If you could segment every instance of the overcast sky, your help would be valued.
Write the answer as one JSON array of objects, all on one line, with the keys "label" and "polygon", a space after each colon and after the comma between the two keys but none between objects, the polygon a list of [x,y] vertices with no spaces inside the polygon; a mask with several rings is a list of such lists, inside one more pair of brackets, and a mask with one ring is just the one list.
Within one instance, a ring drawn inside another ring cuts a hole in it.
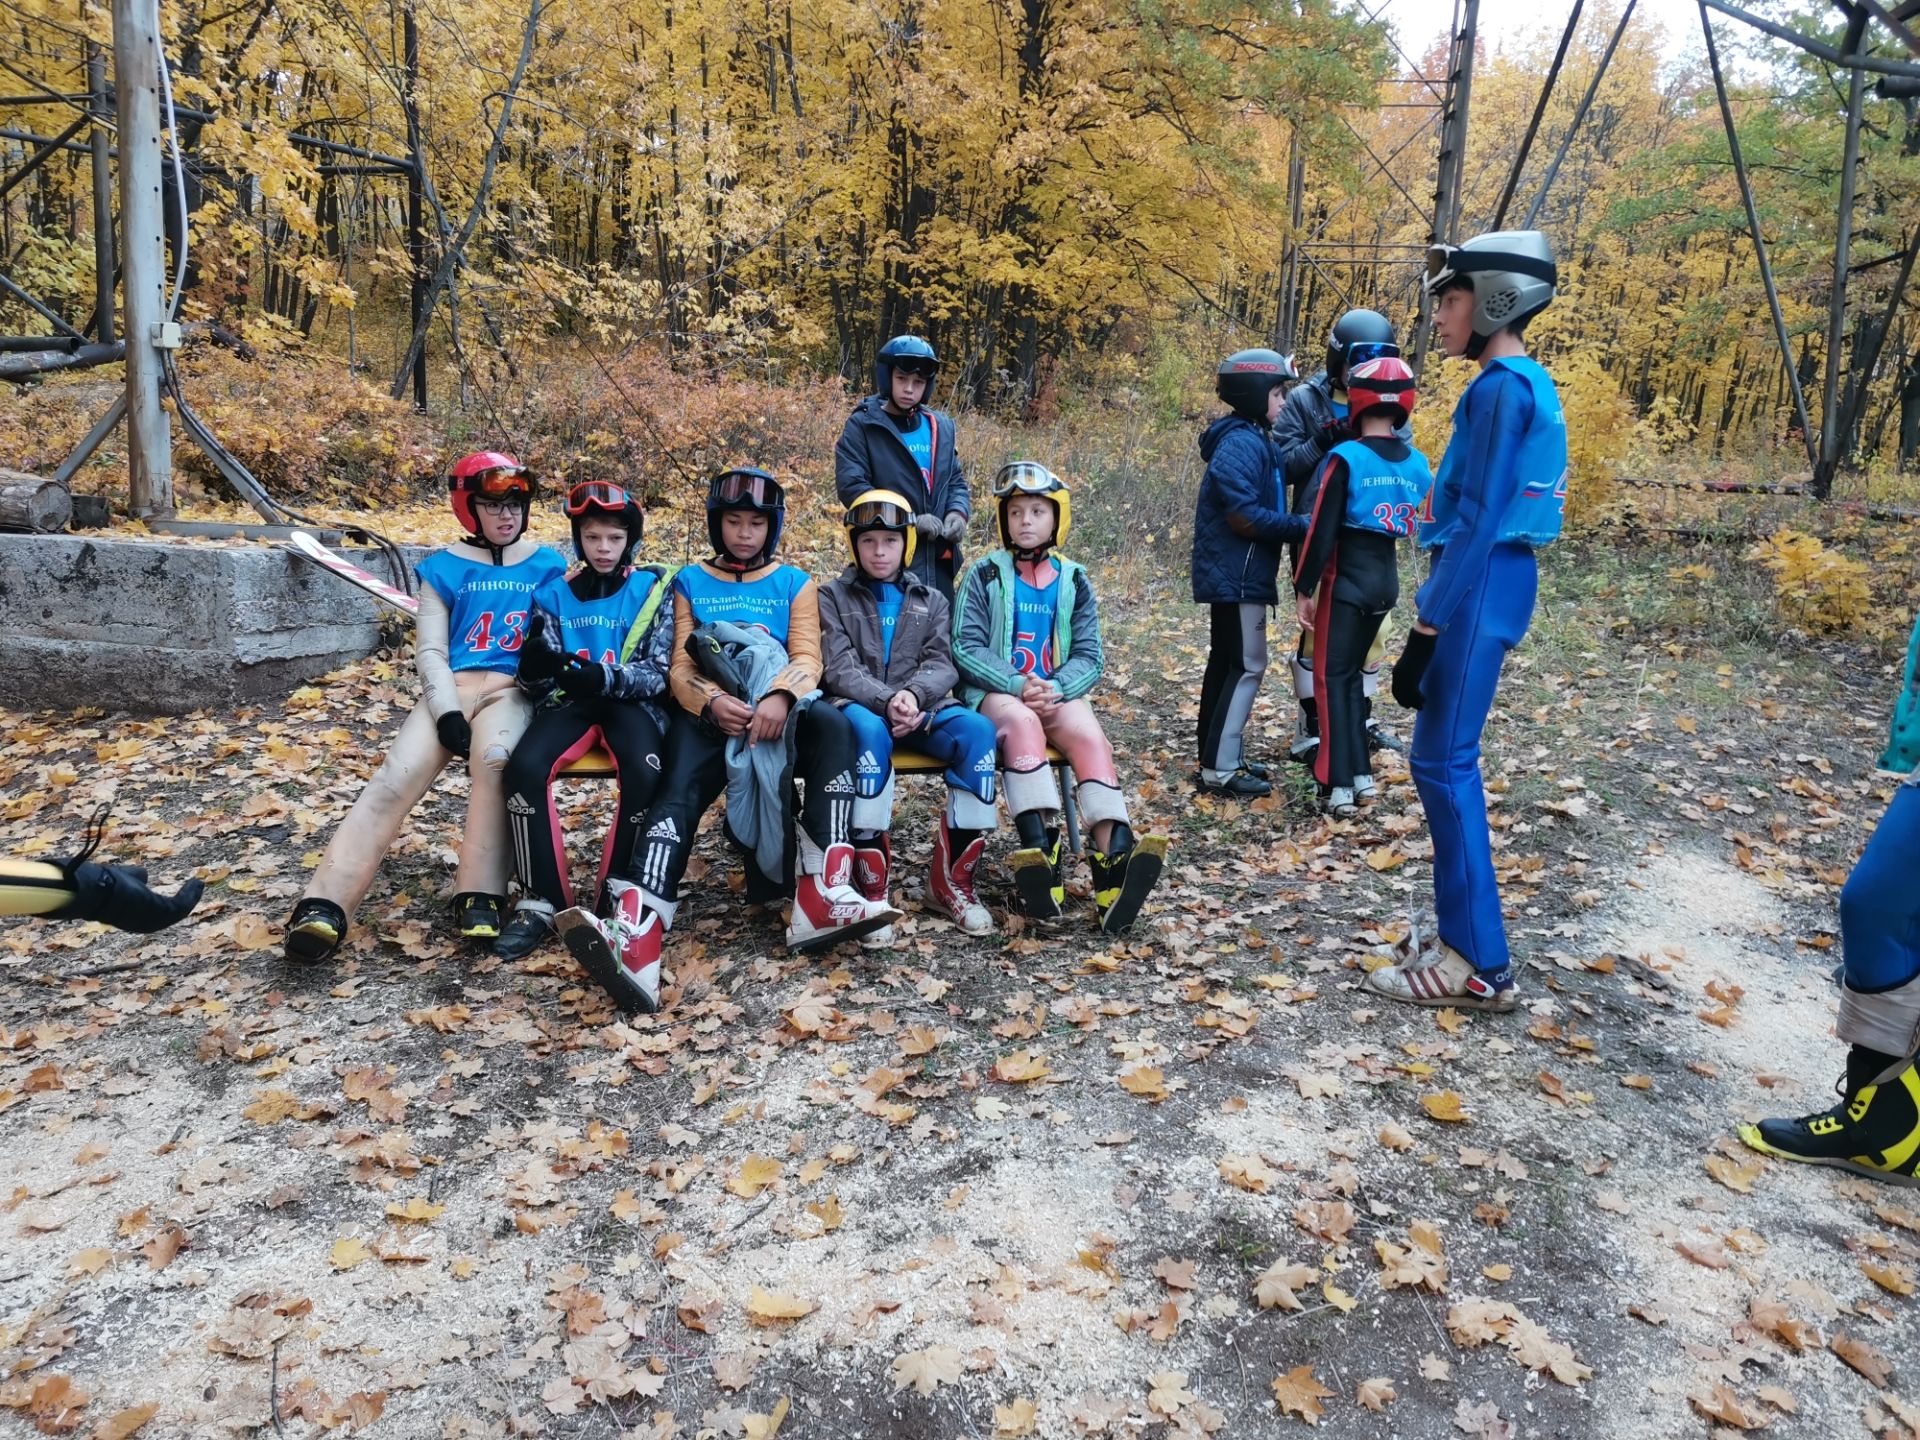
[{"label": "overcast sky", "polygon": [[[1556,39],[1564,27],[1573,0],[1481,0],[1479,11],[1480,33],[1488,53],[1508,48],[1508,37],[1549,30]],[[1366,8],[1375,12],[1394,29],[1402,48],[1415,55],[1433,38],[1446,34],[1452,25],[1454,0],[1383,0],[1365,0]],[[1698,9],[1693,0],[1639,0],[1631,24],[1634,28],[1660,26],[1666,34],[1661,53],[1671,61],[1700,48]],[[1745,28],[1723,17],[1716,17],[1716,35],[1741,31]],[[1590,0],[1581,20],[1584,27],[1594,24],[1596,6]]]}]

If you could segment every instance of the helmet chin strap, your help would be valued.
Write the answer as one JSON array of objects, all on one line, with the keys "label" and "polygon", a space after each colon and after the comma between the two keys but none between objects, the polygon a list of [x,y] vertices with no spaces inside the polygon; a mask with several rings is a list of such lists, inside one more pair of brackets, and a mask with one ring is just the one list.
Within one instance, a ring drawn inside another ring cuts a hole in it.
[{"label": "helmet chin strap", "polygon": [[1491,340],[1492,336],[1482,336],[1475,332],[1471,332],[1464,352],[1464,357],[1475,361],[1480,358],[1486,346]]}]

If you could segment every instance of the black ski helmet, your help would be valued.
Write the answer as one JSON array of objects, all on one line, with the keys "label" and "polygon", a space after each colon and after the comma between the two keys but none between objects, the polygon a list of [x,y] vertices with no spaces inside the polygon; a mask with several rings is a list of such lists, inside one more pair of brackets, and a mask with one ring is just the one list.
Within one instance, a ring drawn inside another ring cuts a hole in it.
[{"label": "black ski helmet", "polygon": [[[781,537],[784,518],[784,492],[776,478],[767,471],[754,467],[737,467],[717,473],[710,482],[707,506],[709,535],[717,564],[733,569],[755,569],[771,562]],[[725,546],[721,526],[721,515],[728,510],[748,510],[766,514],[769,518],[766,540],[760,552],[745,563],[735,560]]]},{"label": "black ski helmet", "polygon": [[1341,388],[1350,360],[1349,349],[1356,344],[1396,346],[1396,336],[1391,322],[1378,312],[1367,309],[1354,309],[1346,312],[1337,319],[1331,331],[1327,346],[1326,374],[1335,388]]},{"label": "black ski helmet", "polygon": [[889,340],[878,351],[874,366],[875,393],[885,400],[891,400],[892,378],[896,366],[927,375],[928,384],[921,398],[922,406],[931,401],[940,363],[936,352],[928,341],[916,335],[900,335]]},{"label": "black ski helmet", "polygon": [[[574,483],[568,490],[564,502],[564,510],[569,519],[575,553],[583,565],[581,579],[586,589],[595,592],[582,598],[603,599],[615,593],[625,582],[626,572],[635,562],[635,555],[644,533],[644,514],[627,490],[611,481],[588,480]],[[615,521],[624,527],[627,538],[625,550],[611,572],[603,575],[587,563],[582,544],[582,528],[587,519],[596,517]]]},{"label": "black ski helmet", "polygon": [[1256,348],[1240,351],[1225,358],[1217,368],[1216,395],[1234,411],[1264,425],[1267,421],[1270,391],[1299,377],[1290,358],[1270,349]]}]

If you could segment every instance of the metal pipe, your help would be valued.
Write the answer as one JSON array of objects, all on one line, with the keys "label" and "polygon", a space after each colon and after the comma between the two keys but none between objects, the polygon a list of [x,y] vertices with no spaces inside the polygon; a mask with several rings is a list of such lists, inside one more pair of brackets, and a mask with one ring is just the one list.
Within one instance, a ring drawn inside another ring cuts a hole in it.
[{"label": "metal pipe", "polygon": [[12,171],[0,185],[0,201],[4,199],[17,186],[54,155],[60,152],[77,133],[90,122],[84,114],[56,137],[48,140],[18,168]]},{"label": "metal pipe", "polygon": [[1911,78],[1920,78],[1920,64],[1888,60],[1868,54],[1847,54],[1823,43],[1811,39],[1788,27],[1768,21],[1724,0],[1704,0],[1711,8],[1840,67]]},{"label": "metal pipe", "polygon": [[[37,133],[10,128],[0,127],[0,139],[14,140],[31,144],[49,144],[50,137]],[[59,150],[74,153],[89,154],[91,149],[87,145],[72,141],[58,143]]]},{"label": "metal pipe", "polygon": [[1738,185],[1740,190],[1780,352],[1780,360],[1793,401],[1811,466],[1818,463],[1818,453],[1805,398],[1793,360],[1791,347],[1753,193],[1742,152],[1705,0],[1699,6],[1708,59]]},{"label": "metal pipe", "polygon": [[60,483],[66,484],[119,423],[124,419],[126,412],[126,397],[124,389],[114,400],[108,410],[55,471],[53,478]]},{"label": "metal pipe", "polygon": [[122,227],[123,333],[126,337],[126,382],[130,514],[140,518],[174,513],[170,427],[161,399],[164,352],[155,345],[165,313],[165,266],[159,78],[164,59],[153,0],[112,0],[116,111],[121,154],[118,170]]},{"label": "metal pipe", "polygon": [[1526,161],[1547,107],[1582,12],[1585,0],[1575,0],[1566,26],[1542,86],[1539,97],[1517,151],[1490,229],[1502,230],[1507,211],[1516,192]]},{"label": "metal pipe", "polygon": [[87,338],[57,313],[9,278],[4,272],[0,272],[0,288],[4,290],[57,328],[65,336],[83,341]]},{"label": "metal pipe", "polygon": [[87,72],[90,89],[90,142],[96,284],[96,330],[99,341],[110,344],[115,338],[114,292],[117,263],[115,255],[112,207],[112,176],[110,166],[110,130],[104,57],[98,46],[88,46]]},{"label": "metal pipe", "polygon": [[[1865,72],[1857,67],[1849,71],[1849,86],[1833,279],[1831,289],[1822,398],[1821,448],[1812,479],[1813,494],[1820,500],[1828,498],[1841,447],[1837,401],[1846,305],[1847,275],[1850,256],[1862,120]],[[1846,52],[1856,51],[1863,42],[1867,18],[1864,11],[1854,10],[1845,33],[1844,45]]]},{"label": "metal pipe", "polygon": [[1628,0],[1619,22],[1575,114],[1520,228],[1526,230],[1535,228],[1536,219],[1592,103],[1636,7],[1638,0]]}]

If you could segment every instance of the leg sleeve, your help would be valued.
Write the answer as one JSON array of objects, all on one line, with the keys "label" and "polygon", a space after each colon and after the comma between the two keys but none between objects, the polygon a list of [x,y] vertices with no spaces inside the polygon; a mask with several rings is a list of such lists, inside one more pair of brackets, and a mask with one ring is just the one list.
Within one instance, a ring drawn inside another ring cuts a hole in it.
[{"label": "leg sleeve", "polygon": [[940,760],[949,792],[947,817],[956,828],[989,831],[997,826],[996,796],[997,792],[996,732],[992,721],[983,714],[954,703],[935,713],[927,727],[902,740],[902,745]]},{"label": "leg sleeve", "polygon": [[1061,751],[1075,774],[1077,799],[1083,826],[1090,827],[1104,821],[1127,821],[1127,812],[1109,742],[1091,705],[1083,698],[1058,706],[1043,722],[1048,740]]},{"label": "leg sleeve", "polygon": [[1530,620],[1537,581],[1532,554],[1521,547],[1496,547],[1486,576],[1438,639],[1423,687],[1426,701],[1416,720],[1409,760],[1433,841],[1436,918],[1440,938],[1484,972],[1499,972],[1510,963],[1493,863],[1480,762],[1482,731],[1492,706],[1506,654],[1522,638]]},{"label": "leg sleeve", "polygon": [[506,763],[532,717],[530,702],[518,689],[511,676],[492,672],[466,671],[454,675],[464,708],[468,706],[473,739],[469,758],[470,785],[465,828],[461,838],[456,890],[496,895],[505,893],[510,869],[503,780]]},{"label": "leg sleeve", "polygon": [[640,705],[603,700],[596,706],[597,732],[615,762],[617,781],[616,811],[604,845],[598,880],[601,889],[616,864],[624,865],[633,853],[647,812],[657,791],[661,773],[664,740],[654,719]]},{"label": "leg sleeve", "polygon": [[854,799],[855,730],[846,715],[826,702],[816,702],[802,714],[796,734],[796,775],[803,781],[805,793],[800,816],[809,836],[823,849],[850,840]]},{"label": "leg sleeve", "polygon": [[1052,813],[1061,809],[1059,793],[1046,757],[1047,737],[1038,715],[1015,696],[989,693],[982,702],[980,711],[994,725],[1002,769],[1002,784],[1008,811],[1014,815],[1034,811]]},{"label": "leg sleeve", "polygon": [[700,819],[726,786],[725,739],[702,731],[692,717],[676,706],[665,743],[660,783],[642,824],[643,831],[626,873],[617,876],[640,886],[667,917],[679,897],[679,884],[687,863]]},{"label": "leg sleeve", "polygon": [[536,713],[508,761],[504,775],[505,805],[515,869],[524,892],[560,909],[573,904],[562,833],[551,785],[560,768],[595,744],[598,733],[583,706],[565,704]]},{"label": "leg sleeve", "polygon": [[885,719],[864,706],[850,703],[839,711],[852,730],[856,755],[854,769],[855,797],[852,806],[851,828],[861,832],[880,832],[889,830],[894,799],[894,778],[892,766],[894,739]]},{"label": "leg sleeve", "polygon": [[365,898],[380,863],[393,844],[409,814],[452,756],[439,743],[434,722],[423,702],[409,714],[394,737],[391,748],[332,837],[305,895],[333,900],[351,917]]}]

